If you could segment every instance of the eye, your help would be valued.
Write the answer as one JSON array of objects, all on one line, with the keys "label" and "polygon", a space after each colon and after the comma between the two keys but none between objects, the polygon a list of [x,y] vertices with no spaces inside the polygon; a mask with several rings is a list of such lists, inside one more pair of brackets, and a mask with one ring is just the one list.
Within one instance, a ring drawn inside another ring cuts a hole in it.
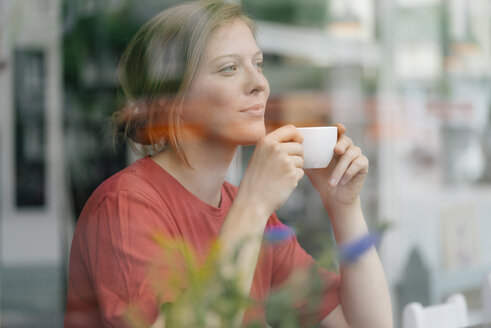
[{"label": "eye", "polygon": [[233,73],[237,71],[238,70],[238,66],[235,64],[230,64],[220,69],[220,72],[227,73]]},{"label": "eye", "polygon": [[263,61],[259,61],[255,63],[254,64],[254,65],[257,69],[259,72],[262,72],[264,66],[264,62]]}]

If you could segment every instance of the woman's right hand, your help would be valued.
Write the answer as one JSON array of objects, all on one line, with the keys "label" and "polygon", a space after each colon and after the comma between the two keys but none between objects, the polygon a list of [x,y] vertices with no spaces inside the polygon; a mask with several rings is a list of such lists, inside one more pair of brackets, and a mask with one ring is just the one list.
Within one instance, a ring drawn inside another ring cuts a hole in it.
[{"label": "woman's right hand", "polygon": [[303,137],[293,125],[287,125],[276,129],[259,140],[240,184],[237,197],[245,197],[248,201],[252,205],[265,210],[268,217],[286,201],[304,174],[303,168]]}]

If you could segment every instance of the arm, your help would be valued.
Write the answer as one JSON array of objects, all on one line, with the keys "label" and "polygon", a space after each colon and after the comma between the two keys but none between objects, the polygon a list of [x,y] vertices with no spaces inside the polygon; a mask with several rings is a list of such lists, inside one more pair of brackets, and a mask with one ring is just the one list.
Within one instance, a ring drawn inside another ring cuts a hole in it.
[{"label": "arm", "polygon": [[[259,141],[239,187],[238,193],[228,213],[219,236],[219,242],[222,247],[221,261],[223,265],[222,269],[224,274],[239,278],[239,286],[244,294],[248,295],[251,287],[265,227],[270,215],[285,202],[304,174],[302,169],[303,163],[303,149],[301,145],[302,137],[293,125],[287,125],[276,130],[267,135]],[[238,249],[239,250],[237,261],[230,261]],[[242,320],[243,313],[239,313],[238,318],[238,324]]]},{"label": "arm", "polygon": [[[219,236],[219,243],[221,251],[219,262],[221,265],[220,269],[225,277],[234,279],[238,278],[239,286],[244,295],[248,295],[250,290],[260,249],[263,234],[269,215],[268,211],[259,207],[251,206],[246,194],[235,199],[227,215]],[[160,313],[158,318],[151,328],[165,328],[165,320],[164,315]],[[236,322],[236,326],[240,326],[244,312],[237,313]],[[238,249],[240,254],[236,261],[231,260]]]},{"label": "arm", "polygon": [[[339,139],[335,149],[335,155],[332,161],[326,169],[306,171],[312,183],[319,193],[326,209],[330,216],[337,244],[353,241],[369,232],[361,208],[359,194],[368,171],[368,161],[359,148],[353,145],[352,140],[343,135],[346,130],[343,125],[338,125]],[[341,264],[341,285],[340,289],[341,305],[323,320],[321,326],[326,327],[392,327],[392,312],[389,292],[384,273],[376,249],[373,247],[354,262]]]},{"label": "arm", "polygon": [[[383,270],[376,249],[373,247],[354,262],[341,264],[341,285],[340,290],[341,304],[338,315],[328,316],[322,322],[322,327],[340,327],[339,321],[349,322],[349,327],[392,327],[392,313],[389,293]],[[333,223],[334,232],[337,243],[349,242],[369,232],[367,228],[361,209],[359,198],[351,207],[334,207],[329,204],[326,205]]]},{"label": "arm", "polygon": [[[263,137],[257,144],[241,183],[237,194],[230,208],[220,232],[218,239],[220,250],[218,262],[222,273],[226,278],[238,278],[239,287],[244,295],[248,295],[251,287],[266,224],[271,214],[285,202],[304,174],[302,169],[303,163],[302,137],[293,125],[287,125],[276,130]],[[165,320],[161,314],[157,321],[152,327],[164,327]],[[240,325],[244,314],[242,310],[236,317],[236,326]],[[236,254],[238,255],[236,260],[233,259]]]}]

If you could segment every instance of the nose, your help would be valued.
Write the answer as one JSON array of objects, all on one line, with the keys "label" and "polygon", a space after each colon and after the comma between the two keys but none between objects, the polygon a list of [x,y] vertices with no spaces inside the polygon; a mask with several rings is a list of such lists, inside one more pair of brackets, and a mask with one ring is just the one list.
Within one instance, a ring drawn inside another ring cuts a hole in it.
[{"label": "nose", "polygon": [[256,66],[250,65],[252,66],[248,68],[247,73],[247,77],[246,90],[248,94],[260,93],[268,89],[269,84],[266,78],[262,73],[262,72],[255,67]]}]

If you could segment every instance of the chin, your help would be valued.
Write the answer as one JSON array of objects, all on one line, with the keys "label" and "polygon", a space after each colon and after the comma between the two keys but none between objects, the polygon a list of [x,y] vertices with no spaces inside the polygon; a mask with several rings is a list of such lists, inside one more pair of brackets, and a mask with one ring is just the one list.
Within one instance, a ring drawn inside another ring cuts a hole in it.
[{"label": "chin", "polygon": [[251,126],[244,128],[246,129],[245,131],[241,131],[239,140],[237,140],[237,144],[239,145],[246,146],[255,145],[260,139],[266,135],[266,130],[264,124],[263,124],[259,126],[249,127]]},{"label": "chin", "polygon": [[263,133],[252,136],[246,140],[244,140],[244,142],[240,145],[247,146],[256,145],[259,140],[266,135],[264,131]]}]

